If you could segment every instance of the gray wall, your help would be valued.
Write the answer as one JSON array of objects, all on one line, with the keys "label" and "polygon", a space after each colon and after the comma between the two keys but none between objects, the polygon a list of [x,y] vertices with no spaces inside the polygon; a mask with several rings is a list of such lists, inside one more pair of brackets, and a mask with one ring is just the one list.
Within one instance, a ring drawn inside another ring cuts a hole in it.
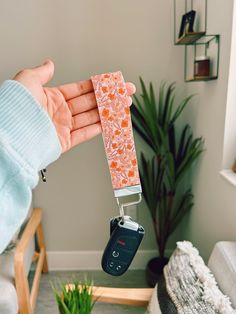
[{"label": "gray wall", "polygon": [[[24,67],[34,66],[49,56],[55,63],[55,75],[51,85],[60,84],[88,78],[93,74],[120,69],[127,80],[133,81],[139,87],[138,80],[139,74],[147,81],[152,80],[158,84],[160,80],[175,80],[182,75],[183,51],[173,46],[171,14],[172,15],[171,1],[124,1],[92,0],[80,1],[76,0],[70,1],[22,1],[2,2],[0,6],[2,36],[1,41],[1,80],[11,77],[15,72]],[[44,207],[44,225],[48,251],[91,250],[100,250],[104,248],[108,233],[108,222],[110,217],[118,213],[112,190],[101,135],[93,140],[74,149],[62,157],[55,163],[49,167],[47,173],[48,181],[45,185],[40,182],[34,194],[34,205]],[[140,206],[138,216],[148,231],[143,244],[143,249],[156,248],[147,210]]]},{"label": "gray wall", "polygon": [[197,101],[189,110],[186,114],[186,119],[190,121],[196,135],[202,135],[205,140],[205,146],[206,150],[198,169],[195,173],[195,184],[194,188],[195,198],[195,206],[190,217],[189,223],[187,227],[187,235],[201,251],[202,254],[206,259],[215,242],[219,240],[236,240],[236,208],[235,203],[236,197],[236,191],[234,187],[226,181],[220,174],[222,167],[226,105],[227,101],[227,93],[230,53],[233,6],[234,1],[208,0],[208,34],[221,34],[221,42],[220,71],[218,80],[206,83],[202,83],[188,84],[187,91],[191,94],[197,94]]},{"label": "gray wall", "polygon": [[[195,175],[195,206],[190,217],[183,222],[182,231],[175,235],[168,245],[173,248],[175,239],[183,237],[186,230],[188,236],[200,249],[207,256],[214,242],[223,238],[235,238],[234,189],[218,176],[221,165],[228,69],[232,12],[232,1],[209,0],[209,32],[222,34],[220,73],[220,80],[208,83],[188,85],[183,84],[183,75],[184,47],[173,46],[173,9],[171,0],[157,0],[144,1],[138,0],[124,1],[93,0],[49,1],[43,0],[33,1],[28,0],[14,1],[0,1],[0,25],[1,39],[0,80],[12,77],[17,70],[39,64],[46,58],[51,58],[55,63],[55,75],[51,85],[60,84],[88,78],[93,74],[120,69],[127,80],[134,81],[139,89],[138,79],[140,75],[147,81],[153,81],[157,87],[161,80],[177,81],[181,98],[186,88],[189,93],[198,92],[198,100],[186,113],[185,118],[191,122],[197,135],[205,137],[207,149]],[[34,205],[44,207],[44,225],[48,251],[102,250],[107,239],[109,218],[118,212],[114,201],[101,135],[91,141],[73,149],[48,168],[46,185],[40,182],[34,193]],[[147,230],[147,235],[142,245],[143,249],[156,249],[151,223],[148,212],[143,204],[138,211],[139,218]]]}]

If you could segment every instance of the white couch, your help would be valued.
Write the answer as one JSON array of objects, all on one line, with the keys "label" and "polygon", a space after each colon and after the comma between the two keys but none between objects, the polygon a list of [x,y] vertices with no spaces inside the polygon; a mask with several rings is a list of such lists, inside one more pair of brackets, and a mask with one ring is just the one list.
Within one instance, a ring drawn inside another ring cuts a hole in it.
[{"label": "white couch", "polygon": [[[14,259],[15,249],[0,255],[0,314],[14,314],[18,313],[18,299],[16,291],[15,282]],[[26,252],[24,260],[25,269],[28,276],[30,268],[32,261],[33,255],[35,251],[35,246],[34,239],[31,239]]]},{"label": "white couch", "polygon": [[236,309],[236,242],[223,241],[217,243],[214,248],[208,262],[208,266],[214,275],[219,286],[222,292],[229,297],[231,301],[234,308]]},{"label": "white couch", "polygon": [[[41,272],[48,272],[46,254],[43,236],[43,232],[41,223],[42,217],[42,209],[38,208],[34,208],[30,213],[30,216],[26,223],[26,225],[15,248],[0,255],[0,314],[33,314],[36,302]],[[31,290],[30,292],[28,281],[27,279],[32,262],[32,261],[37,262],[35,274]],[[37,251],[35,245],[35,239],[37,239]]]}]

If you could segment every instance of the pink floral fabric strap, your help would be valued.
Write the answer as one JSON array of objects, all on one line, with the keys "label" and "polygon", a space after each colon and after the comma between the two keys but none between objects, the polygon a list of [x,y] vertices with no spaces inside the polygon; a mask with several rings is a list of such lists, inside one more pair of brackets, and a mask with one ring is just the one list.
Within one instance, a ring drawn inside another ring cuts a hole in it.
[{"label": "pink floral fabric strap", "polygon": [[115,196],[123,196],[128,194],[123,193],[124,189],[129,192],[129,194],[141,193],[141,188],[134,142],[128,97],[125,83],[121,72],[119,70],[118,72],[102,74],[91,77],[97,102],[102,127],[104,144],[108,161],[113,188],[115,192]]}]

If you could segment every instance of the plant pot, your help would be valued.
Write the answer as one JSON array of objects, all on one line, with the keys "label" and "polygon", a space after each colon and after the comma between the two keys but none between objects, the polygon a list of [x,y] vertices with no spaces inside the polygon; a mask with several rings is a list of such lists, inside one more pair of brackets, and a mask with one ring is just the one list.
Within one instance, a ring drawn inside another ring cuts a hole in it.
[{"label": "plant pot", "polygon": [[168,263],[169,259],[166,257],[162,258],[158,257],[154,257],[156,258],[152,258],[147,264],[146,269],[146,280],[148,284],[150,287],[154,287],[158,280],[162,275],[164,266]]}]

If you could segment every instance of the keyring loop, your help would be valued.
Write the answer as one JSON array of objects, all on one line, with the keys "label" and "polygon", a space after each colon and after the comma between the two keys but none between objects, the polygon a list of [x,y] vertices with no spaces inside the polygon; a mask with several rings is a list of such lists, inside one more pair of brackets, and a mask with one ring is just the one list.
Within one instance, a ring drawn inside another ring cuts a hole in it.
[{"label": "keyring loop", "polygon": [[134,201],[121,204],[119,199],[118,197],[116,198],[118,206],[120,211],[120,215],[122,219],[122,222],[124,222],[124,207],[126,207],[138,204],[142,201],[142,195],[143,194],[139,193],[138,194],[139,197],[137,201]]}]

